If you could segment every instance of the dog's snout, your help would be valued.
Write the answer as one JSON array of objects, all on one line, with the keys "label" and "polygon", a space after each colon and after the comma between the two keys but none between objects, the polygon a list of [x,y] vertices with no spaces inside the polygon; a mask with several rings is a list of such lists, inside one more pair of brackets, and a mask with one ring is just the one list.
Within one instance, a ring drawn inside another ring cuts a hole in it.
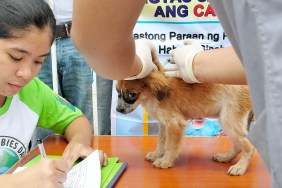
[{"label": "dog's snout", "polygon": [[117,106],[116,108],[116,112],[117,111],[121,113],[124,113],[125,111],[125,109],[123,107],[119,106]]}]

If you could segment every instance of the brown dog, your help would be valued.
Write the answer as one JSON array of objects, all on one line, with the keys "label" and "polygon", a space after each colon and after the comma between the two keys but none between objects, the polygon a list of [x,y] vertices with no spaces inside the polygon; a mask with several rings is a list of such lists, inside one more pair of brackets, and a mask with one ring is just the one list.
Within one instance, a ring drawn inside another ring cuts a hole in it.
[{"label": "brown dog", "polygon": [[158,66],[159,72],[153,72],[145,78],[136,80],[120,80],[117,82],[118,102],[116,109],[119,112],[126,114],[131,112],[140,104],[146,109],[150,116],[158,120],[159,124],[159,129],[158,142],[156,150],[147,154],[145,158],[153,163],[154,167],[165,168],[172,167],[181,150],[181,143],[187,121],[194,117],[217,117],[225,134],[229,136],[233,144],[232,150],[226,153],[220,153],[213,156],[213,160],[220,162],[229,162],[237,156],[241,152],[241,157],[237,163],[229,168],[227,173],[230,175],[244,175],[254,151],[254,147],[247,138],[248,128],[253,114],[247,86],[235,85],[228,85],[204,83],[198,84],[187,84],[182,79],[165,77],[163,73],[164,71],[154,51],[153,53],[153,61]]}]

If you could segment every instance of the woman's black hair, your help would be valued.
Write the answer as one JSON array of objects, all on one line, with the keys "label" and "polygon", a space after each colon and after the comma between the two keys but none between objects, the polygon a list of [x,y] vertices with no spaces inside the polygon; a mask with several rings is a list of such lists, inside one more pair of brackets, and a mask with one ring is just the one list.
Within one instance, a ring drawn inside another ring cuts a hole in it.
[{"label": "woman's black hair", "polygon": [[15,34],[16,31],[27,30],[32,26],[43,30],[48,25],[51,29],[51,38],[53,42],[54,38],[56,26],[55,18],[51,9],[49,5],[43,0],[0,0],[0,38],[12,38],[16,37]]}]

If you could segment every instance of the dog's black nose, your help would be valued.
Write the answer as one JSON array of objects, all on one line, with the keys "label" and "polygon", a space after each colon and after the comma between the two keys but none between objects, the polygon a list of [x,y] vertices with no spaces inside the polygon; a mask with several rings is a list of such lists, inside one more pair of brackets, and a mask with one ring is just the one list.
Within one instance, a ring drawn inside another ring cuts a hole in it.
[{"label": "dog's black nose", "polygon": [[125,109],[121,107],[117,106],[116,108],[116,112],[117,111],[121,113],[124,113],[125,111]]}]

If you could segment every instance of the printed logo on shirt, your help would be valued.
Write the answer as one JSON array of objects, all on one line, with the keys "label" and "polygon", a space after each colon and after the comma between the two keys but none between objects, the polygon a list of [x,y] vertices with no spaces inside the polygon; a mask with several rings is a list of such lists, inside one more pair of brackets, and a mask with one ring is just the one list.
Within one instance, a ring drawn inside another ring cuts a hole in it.
[{"label": "printed logo on shirt", "polygon": [[57,94],[55,93],[57,100],[62,104],[66,106],[71,110],[74,112],[76,111],[74,106],[65,99]]},{"label": "printed logo on shirt", "polygon": [[4,173],[12,167],[15,163],[26,155],[26,149],[24,145],[18,140],[12,137],[0,136],[0,174],[2,174]]}]

